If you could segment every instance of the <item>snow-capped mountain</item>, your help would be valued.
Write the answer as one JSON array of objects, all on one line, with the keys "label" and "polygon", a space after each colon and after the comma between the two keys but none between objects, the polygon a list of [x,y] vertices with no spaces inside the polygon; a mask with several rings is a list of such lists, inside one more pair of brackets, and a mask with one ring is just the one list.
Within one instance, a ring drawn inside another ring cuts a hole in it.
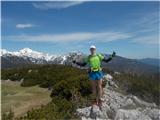
[{"label": "snow-capped mountain", "polygon": [[46,53],[46,54],[41,52],[33,51],[33,50],[29,48],[26,48],[22,49],[18,51],[11,52],[4,49],[1,50],[1,52],[0,56],[9,56],[10,54],[10,56],[25,57],[30,57],[36,59],[42,59],[48,61],[53,59],[57,56],[55,55],[50,55]]},{"label": "snow-capped mountain", "polygon": [[[0,51],[0,55],[2,59],[3,63],[7,61],[7,59],[9,64],[10,61],[14,61],[12,63],[15,61],[21,61],[23,60],[27,62],[27,63],[31,62],[29,63],[36,64],[47,64],[45,63],[50,64],[68,64],[66,65],[72,64],[72,60],[74,59],[78,60],[83,54],[79,52],[71,52],[65,55],[53,55],[46,53],[35,51],[29,48],[25,48],[18,51],[14,51],[12,52],[5,50],[7,49],[1,49]],[[20,59],[22,60],[17,60]],[[3,68],[3,65],[2,66]]]}]

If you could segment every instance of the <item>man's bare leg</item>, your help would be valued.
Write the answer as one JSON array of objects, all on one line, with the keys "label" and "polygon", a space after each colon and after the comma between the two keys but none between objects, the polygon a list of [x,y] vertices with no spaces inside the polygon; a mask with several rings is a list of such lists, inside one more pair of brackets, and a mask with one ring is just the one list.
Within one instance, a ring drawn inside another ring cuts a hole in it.
[{"label": "man's bare leg", "polygon": [[97,81],[98,85],[97,84],[98,90],[98,99],[102,98],[103,94],[102,81],[102,79]]},{"label": "man's bare leg", "polygon": [[102,99],[103,93],[102,80],[102,79],[98,80],[97,80],[98,94],[98,105],[101,110],[102,108],[102,104],[103,100]]},{"label": "man's bare leg", "polygon": [[95,80],[91,80],[92,92],[92,99],[95,103],[96,102],[97,92],[97,82]]}]

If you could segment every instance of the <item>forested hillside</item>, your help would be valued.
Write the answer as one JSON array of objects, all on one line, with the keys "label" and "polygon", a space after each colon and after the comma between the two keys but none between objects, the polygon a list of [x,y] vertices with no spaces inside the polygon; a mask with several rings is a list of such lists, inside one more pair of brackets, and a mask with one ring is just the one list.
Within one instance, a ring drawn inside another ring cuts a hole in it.
[{"label": "forested hillside", "polygon": [[27,87],[31,86],[36,85],[38,84],[40,87],[51,88],[52,90],[51,96],[53,101],[46,106],[42,107],[42,109],[29,112],[26,114],[28,115],[23,118],[38,118],[36,119],[45,118],[56,118],[54,119],[61,118],[74,118],[74,110],[79,107],[88,104],[86,101],[90,94],[90,86],[88,78],[86,72],[82,70],[75,68],[67,66],[59,65],[34,65],[36,66],[31,66],[27,68],[14,69],[6,70],[2,70],[2,79],[5,80],[9,79],[15,81],[15,80],[22,81],[21,86]]},{"label": "forested hillside", "polygon": [[[23,116],[16,119],[23,119],[21,118],[32,119],[70,119],[74,119],[78,117],[74,114],[76,109],[80,107],[89,106],[91,97],[91,88],[87,74],[88,73],[84,70],[83,70],[69,66],[59,65],[34,65],[23,68],[11,69],[6,70],[2,70],[2,80],[7,80],[9,79],[13,81],[21,81],[21,86],[26,87],[37,85],[52,90],[51,94],[52,100],[48,105],[43,106],[39,109],[37,109],[29,111]],[[147,100],[156,102],[157,104],[159,103],[158,98],[160,92],[159,85],[159,75],[154,75],[150,77],[131,75],[122,73],[118,74],[115,74],[115,72],[105,69],[104,70],[105,73],[109,73],[113,76],[115,77],[115,82],[117,82],[123,91],[135,94],[144,99],[148,98],[150,99]],[[4,120],[6,118],[7,120],[7,115],[3,115]]]}]

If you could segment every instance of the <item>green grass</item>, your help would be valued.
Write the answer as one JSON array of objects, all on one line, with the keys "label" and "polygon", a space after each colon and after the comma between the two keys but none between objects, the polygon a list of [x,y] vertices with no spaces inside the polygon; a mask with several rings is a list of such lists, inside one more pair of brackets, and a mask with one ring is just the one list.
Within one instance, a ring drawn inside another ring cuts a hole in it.
[{"label": "green grass", "polygon": [[2,80],[2,113],[3,113],[7,112],[11,110],[13,111],[15,116],[19,116],[23,114],[29,110],[36,107],[36,108],[42,105],[42,104],[46,104],[51,101],[50,94],[50,93],[47,89],[43,88],[38,87],[40,86],[24,87],[20,86],[20,82],[18,82]]}]

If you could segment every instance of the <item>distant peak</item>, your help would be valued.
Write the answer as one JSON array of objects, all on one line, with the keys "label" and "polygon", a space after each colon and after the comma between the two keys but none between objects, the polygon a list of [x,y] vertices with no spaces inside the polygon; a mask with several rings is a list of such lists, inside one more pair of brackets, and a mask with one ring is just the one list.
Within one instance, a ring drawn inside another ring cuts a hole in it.
[{"label": "distant peak", "polygon": [[32,50],[32,49],[25,47],[27,48],[20,49],[23,50]]},{"label": "distant peak", "polygon": [[31,53],[32,51],[32,49],[28,48],[24,48],[20,50],[18,50],[22,53],[27,53],[25,52],[29,53],[27,52]]}]

